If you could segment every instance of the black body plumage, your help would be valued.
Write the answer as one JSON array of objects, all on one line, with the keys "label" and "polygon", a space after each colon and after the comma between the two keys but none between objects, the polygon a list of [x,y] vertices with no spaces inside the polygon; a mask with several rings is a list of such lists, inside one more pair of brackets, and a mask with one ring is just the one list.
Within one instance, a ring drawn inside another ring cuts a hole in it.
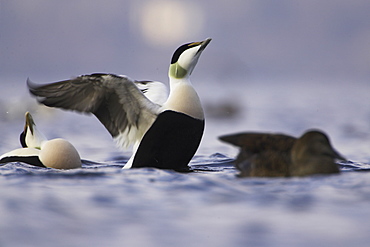
[{"label": "black body plumage", "polygon": [[195,153],[200,143],[204,129],[205,121],[193,118],[185,114],[172,111],[163,111],[157,118],[153,124],[144,136],[140,144],[133,162],[133,167],[154,167],[164,169],[171,169],[182,172],[188,172],[189,170],[188,164]]}]

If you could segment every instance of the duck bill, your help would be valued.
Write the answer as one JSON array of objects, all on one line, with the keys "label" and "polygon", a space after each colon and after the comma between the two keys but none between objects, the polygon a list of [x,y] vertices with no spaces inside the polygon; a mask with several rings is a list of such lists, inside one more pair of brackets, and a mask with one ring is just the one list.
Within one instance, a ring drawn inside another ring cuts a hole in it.
[{"label": "duck bill", "polygon": [[208,45],[211,41],[212,40],[211,38],[207,38],[207,39],[201,42],[201,45],[198,51],[197,50],[197,54],[203,53],[202,52]]},{"label": "duck bill", "polygon": [[344,162],[348,160],[340,154],[340,153],[335,150],[333,150],[334,152],[334,158],[338,161],[344,161]]},{"label": "duck bill", "polygon": [[30,130],[32,135],[33,133],[34,135],[34,126],[35,124],[31,114],[28,112],[26,112],[25,117],[26,120],[25,121],[24,132],[26,133],[28,127]]}]

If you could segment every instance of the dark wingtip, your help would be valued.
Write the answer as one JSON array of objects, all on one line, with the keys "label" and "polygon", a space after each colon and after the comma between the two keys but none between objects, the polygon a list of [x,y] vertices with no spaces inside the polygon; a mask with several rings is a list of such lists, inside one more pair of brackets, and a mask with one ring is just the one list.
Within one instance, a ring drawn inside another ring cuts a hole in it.
[{"label": "dark wingtip", "polygon": [[227,138],[225,137],[229,137],[225,135],[223,136],[219,136],[218,139],[222,141],[227,141],[225,139]]},{"label": "dark wingtip", "polygon": [[239,140],[240,134],[230,134],[232,135],[227,135],[219,136],[218,139],[224,142],[235,145],[239,145]]},{"label": "dark wingtip", "polygon": [[26,81],[26,83],[30,93],[33,95],[37,95],[35,93],[35,89],[39,86],[33,82],[29,79],[29,76]]},{"label": "dark wingtip", "polygon": [[31,88],[29,87],[33,87],[34,83],[31,81],[29,77],[28,76],[26,82],[28,87]]},{"label": "dark wingtip", "polygon": [[46,85],[37,84],[33,82],[28,78],[27,77],[26,85],[27,83],[28,90],[31,95],[35,97],[38,103],[46,104],[44,102],[45,99],[42,94],[42,91],[40,91],[40,87],[41,88]]}]

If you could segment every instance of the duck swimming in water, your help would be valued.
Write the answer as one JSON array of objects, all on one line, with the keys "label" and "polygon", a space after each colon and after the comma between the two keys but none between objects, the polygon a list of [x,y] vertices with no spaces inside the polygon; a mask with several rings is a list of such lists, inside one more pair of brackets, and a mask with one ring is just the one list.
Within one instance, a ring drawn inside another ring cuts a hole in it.
[{"label": "duck swimming in water", "polygon": [[[94,114],[107,129],[120,146],[125,147],[133,145],[133,155],[123,168],[152,167],[186,172],[191,171],[188,164],[199,146],[204,130],[204,115],[201,103],[198,95],[190,81],[190,76],[197,63],[200,56],[212,39],[207,39],[200,42],[194,42],[182,45],[174,52],[169,69],[170,92],[165,102],[159,102],[151,97],[158,96],[161,100],[166,92],[158,81],[156,92],[149,97],[150,89],[143,90],[137,85],[142,82],[133,80],[127,77],[110,74],[95,74],[79,76],[73,79],[42,85],[37,85],[28,80],[27,84],[31,94],[37,97],[38,101],[44,105]],[[150,86],[150,81],[144,82]]]},{"label": "duck swimming in water", "polygon": [[338,166],[335,162],[336,159],[341,160],[345,160],[338,152],[333,149],[326,134],[318,130],[310,130],[305,133],[298,139],[294,137],[282,134],[256,133],[243,133],[221,136],[220,140],[234,145],[240,147],[240,151],[236,161],[236,167],[240,172],[239,177],[278,177],[305,176],[319,174],[330,174],[339,172]]},{"label": "duck swimming in water", "polygon": [[81,160],[79,154],[72,144],[65,140],[60,138],[48,140],[45,137],[37,128],[32,116],[29,112],[26,112],[25,117],[25,123],[24,130],[20,135],[20,141],[23,148],[21,148],[11,151],[0,156],[0,163],[17,162],[23,162],[32,165],[42,167],[46,167],[58,169],[72,169],[81,167]]}]

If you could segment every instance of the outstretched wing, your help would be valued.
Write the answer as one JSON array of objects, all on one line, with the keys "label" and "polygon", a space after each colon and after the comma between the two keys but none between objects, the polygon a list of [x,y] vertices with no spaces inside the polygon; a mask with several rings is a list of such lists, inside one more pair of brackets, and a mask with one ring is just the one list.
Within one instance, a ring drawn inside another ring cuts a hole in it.
[{"label": "outstretched wing", "polygon": [[27,83],[30,93],[37,97],[38,102],[50,107],[56,107],[69,110],[94,114],[106,128],[115,139],[119,139],[121,145],[125,147],[141,139],[147,130],[151,125],[159,113],[160,109],[159,105],[149,100],[135,84],[135,82],[127,77],[108,74],[93,74],[80,76],[73,79],[42,85],[35,84],[28,79]]},{"label": "outstretched wing", "polygon": [[282,134],[261,133],[253,132],[243,132],[245,133],[240,133],[222,136],[219,137],[220,140],[229,143],[233,145],[238,146],[252,154],[263,152],[268,150],[285,152],[290,150],[295,142],[296,138],[294,137]]}]

